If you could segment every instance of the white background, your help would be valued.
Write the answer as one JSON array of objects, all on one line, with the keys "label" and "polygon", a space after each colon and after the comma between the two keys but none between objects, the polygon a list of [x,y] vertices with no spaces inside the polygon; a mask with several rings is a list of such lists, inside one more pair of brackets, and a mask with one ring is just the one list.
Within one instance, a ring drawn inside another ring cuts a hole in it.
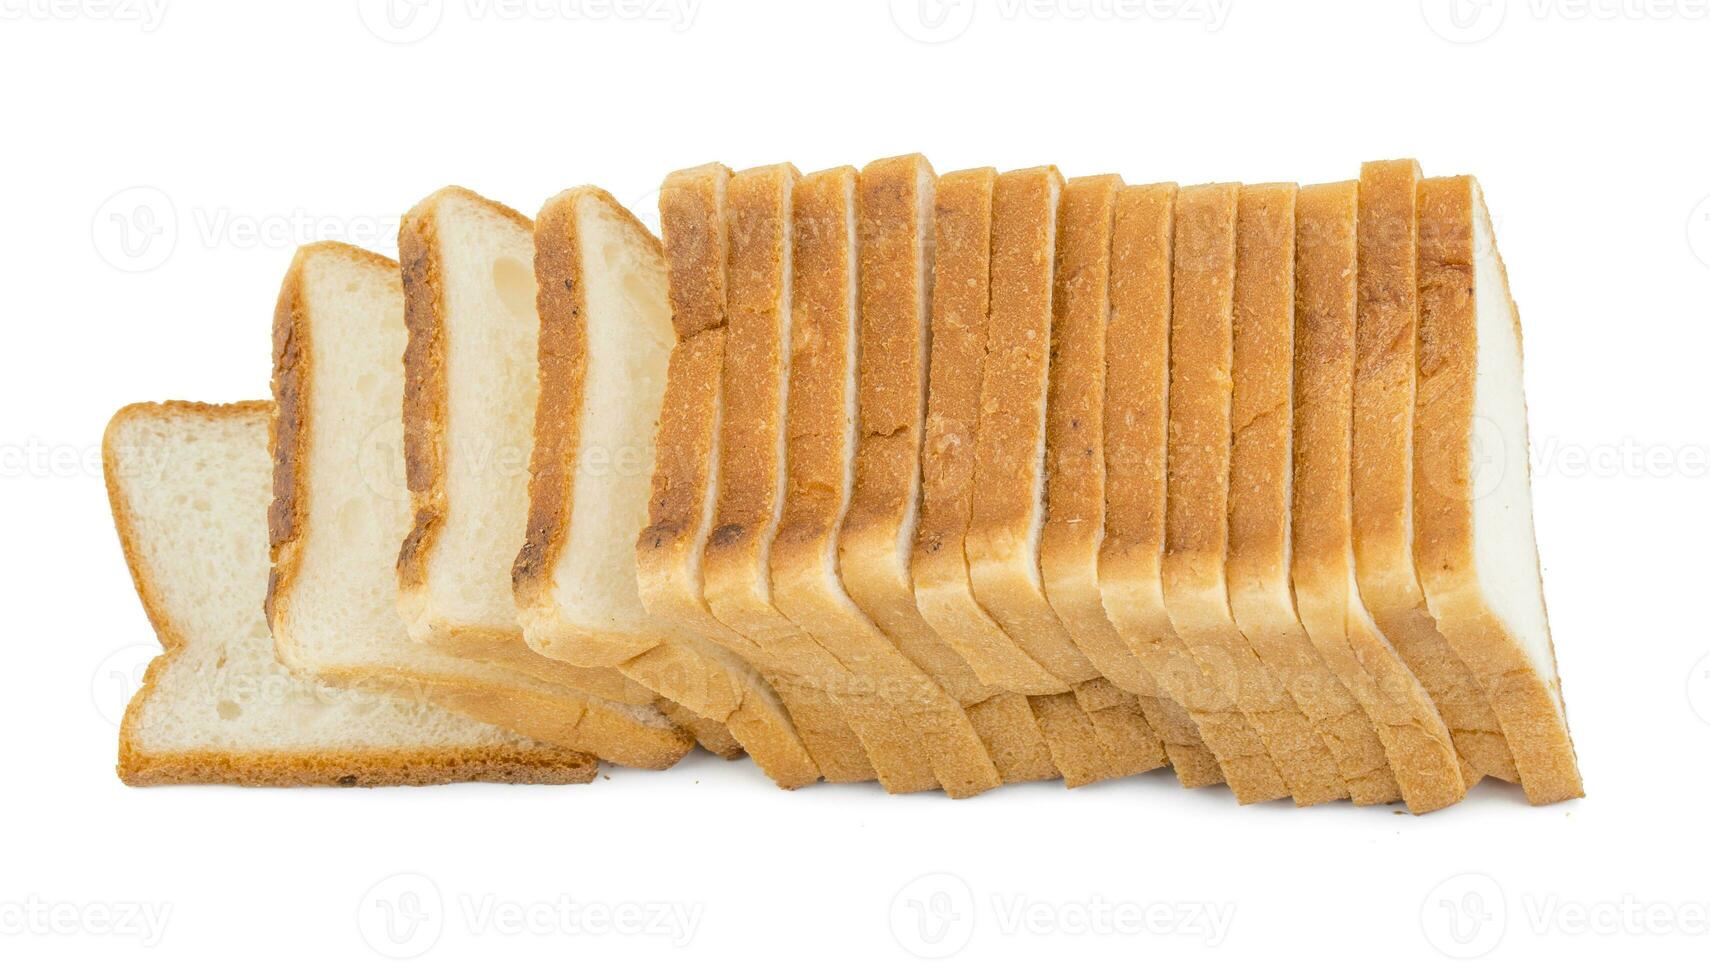
[{"label": "white background", "polygon": [[[1703,636],[1710,481],[1706,300],[1710,298],[1710,143],[1702,103],[1710,14],[1701,4],[1502,0],[1427,2],[982,3],[648,2],[643,9],[432,0],[396,29],[380,4],[0,0],[0,453],[0,588],[11,653],[0,689],[6,796],[0,807],[0,962],[16,977],[119,966],[135,976],[399,972],[389,953],[442,975],[688,970],[917,975],[939,957],[968,970],[1237,975],[1287,961],[1325,973],[1439,970],[1461,955],[1479,975],[1702,965],[1710,955],[1705,752],[1710,742],[1710,645]],[[1429,174],[1476,173],[1484,184],[1525,323],[1539,538],[1565,690],[1589,798],[1534,810],[1509,786],[1482,784],[1464,805],[1422,819],[1345,805],[1237,807],[1224,789],[1184,792],[1166,772],[1069,793],[1051,785],[1007,788],[967,802],[826,785],[785,796],[748,766],[698,757],[665,774],[610,770],[592,786],[355,791],[126,790],[115,777],[110,670],[153,645],[112,533],[95,450],[109,414],[134,399],[266,397],[269,314],[293,246],[333,236],[392,252],[395,217],[437,186],[457,181],[528,211],[565,185],[598,182],[647,218],[662,174],[714,158],[739,167],[789,159],[805,171],[918,149],[941,170],[1054,162],[1070,175],[1119,170],[1128,180],[1346,180],[1364,159],[1417,155]],[[407,948],[391,945],[357,911],[410,892],[430,916]],[[683,910],[696,919],[672,935],[604,935],[588,911]],[[102,928],[100,916],[142,909],[167,918],[159,934]],[[483,914],[506,903],[548,913],[514,936]]]}]

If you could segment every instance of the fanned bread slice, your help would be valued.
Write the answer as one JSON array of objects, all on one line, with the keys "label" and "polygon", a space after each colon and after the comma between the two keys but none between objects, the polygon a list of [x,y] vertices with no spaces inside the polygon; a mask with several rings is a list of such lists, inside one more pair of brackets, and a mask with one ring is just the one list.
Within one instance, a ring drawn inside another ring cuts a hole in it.
[{"label": "fanned bread slice", "polygon": [[368,684],[405,693],[549,743],[585,751],[620,764],[659,768],[673,764],[692,747],[689,738],[654,708],[607,701],[476,660],[454,656],[412,640],[398,613],[397,544],[411,528],[411,503],[394,465],[402,457],[405,347],[404,298],[397,264],[381,256],[331,242],[300,248],[282,287],[274,321],[274,499],[269,516],[273,570],[268,592],[268,616],[280,658],[289,666],[340,684]]},{"label": "fanned bread slice", "polygon": [[1241,189],[1237,217],[1232,363],[1232,432],[1228,505],[1229,535],[1226,565],[1230,605],[1237,623],[1262,661],[1284,685],[1329,748],[1354,803],[1365,805],[1393,801],[1400,794],[1370,719],[1316,650],[1299,620],[1290,578],[1293,421],[1295,206],[1297,190],[1294,184],[1247,185]]},{"label": "fanned bread slice", "polygon": [[269,576],[267,514],[271,493],[268,430],[272,404],[265,402],[213,405],[175,402],[131,405],[114,415],[103,441],[104,471],[114,519],[135,586],[163,647],[126,711],[120,728],[118,774],[130,786],[219,782],[255,786],[341,786],[420,785],[458,781],[587,783],[598,770],[593,757],[530,740],[415,700],[333,689],[290,673],[276,658],[260,602]]},{"label": "fanned bread slice", "polygon": [[[1046,409],[1048,394],[1057,211],[1064,180],[1053,166],[1002,173],[993,182],[986,354],[982,365],[969,524],[964,543],[974,595],[982,607],[1035,663],[1073,688],[1103,679],[1058,619],[1045,594],[1039,563],[1045,508]],[[1056,724],[1070,695],[1045,695],[1058,710],[1036,713],[1061,767],[1068,764],[1070,744],[1080,739],[1082,730]],[[1064,776],[1068,779],[1114,778],[1153,764],[1154,754],[1128,751],[1106,758],[1100,775]],[[1108,701],[1112,692],[1097,684],[1091,696]],[[1075,749],[1075,758],[1092,759],[1099,752]],[[1138,705],[1127,706],[1138,721]],[[1110,733],[1099,737],[1117,743]]]},{"label": "fanned bread slice", "polygon": [[[901,691],[916,691],[949,721],[925,718],[916,726],[932,733],[972,725],[990,762],[938,777],[951,796],[965,796],[1004,782],[1053,777],[1056,769],[1037,765],[1048,753],[1022,698],[1007,716],[1000,705],[968,709],[966,722],[952,714],[962,706],[957,691],[933,692],[942,683],[919,662],[909,659],[848,594],[839,575],[839,534],[854,495],[860,412],[859,360],[863,336],[858,327],[859,243],[857,239],[858,171],[847,166],[810,175],[796,184],[793,197],[792,357],[786,426],[788,487],[785,509],[770,563],[778,607],[846,663],[855,675]],[[949,745],[948,752],[966,751],[966,742]]]},{"label": "fanned bread slice", "polygon": [[1531,510],[1520,322],[1482,195],[1472,177],[1426,179],[1420,187],[1419,262],[1420,315],[1414,458],[1414,554],[1431,613],[1437,625],[1480,682],[1501,724],[1528,800],[1537,805],[1583,796],[1583,786],[1566,718],[1543,596]]},{"label": "fanned bread slice", "polygon": [[[728,649],[756,669],[781,697],[813,762],[829,782],[853,782],[873,779],[876,773],[850,720],[860,716],[841,702],[856,690],[839,662],[797,630],[769,632],[763,645],[717,618],[707,603],[705,554],[726,489],[723,445],[725,357],[729,339],[727,194],[730,172],[723,165],[713,164],[669,174],[661,188],[660,206],[672,320],[678,340],[672,352],[660,420],[649,520],[635,546],[641,599],[650,614],[701,640]],[[783,619],[763,594],[752,603],[754,618],[770,629]],[[753,563],[749,581],[762,588],[768,584],[764,564]],[[744,467],[737,474],[749,481],[756,475]],[[883,731],[871,730],[876,743],[882,745]]]},{"label": "fanned bread slice", "polygon": [[980,385],[985,358],[990,289],[991,209],[996,170],[985,168],[945,174],[937,182],[934,224],[934,277],[931,300],[928,402],[922,446],[922,494],[911,570],[920,614],[987,685],[1024,694],[1065,693],[1069,686],[1030,658],[981,607],[973,594],[964,544],[971,517],[974,453],[980,410]]},{"label": "fanned bread slice", "polygon": [[1317,649],[1367,713],[1383,745],[1403,799],[1412,811],[1421,813],[1452,804],[1466,795],[1459,761],[1443,721],[1424,690],[1381,633],[1364,606],[1355,577],[1350,489],[1352,411],[1357,303],[1357,182],[1301,187],[1296,208],[1296,327],[1294,395],[1293,579],[1300,619]]},{"label": "fanned bread slice", "polygon": [[[1091,692],[1096,684],[1109,688],[1109,696],[1132,704],[1149,733],[1141,739],[1146,756],[1205,753],[1197,732],[1179,706],[1168,704],[1156,677],[1122,640],[1104,610],[1098,584],[1098,556],[1105,534],[1105,421],[1106,345],[1110,314],[1111,243],[1117,200],[1124,183],[1119,176],[1108,175],[1070,180],[1064,190],[1058,216],[1047,426],[1047,515],[1041,541],[1041,570],[1047,597],[1076,644],[1108,680],[1087,681],[1077,690]],[[1197,765],[1199,760],[1185,757],[1184,765]]]},{"label": "fanned bread slice", "polygon": [[1162,574],[1167,488],[1166,472],[1172,275],[1176,187],[1170,183],[1125,188],[1118,194],[1112,233],[1111,308],[1108,328],[1105,421],[1106,506],[1105,537],[1099,553],[1099,586],[1105,609],[1125,643],[1159,680],[1166,695],[1188,715],[1207,751],[1200,751],[1179,721],[1163,729],[1179,779],[1185,786],[1203,786],[1226,780],[1241,803],[1272,799],[1287,793],[1272,761],[1234,704],[1202,672],[1175,633],[1164,602]]},{"label": "fanned bread slice", "polygon": [[655,696],[608,670],[592,669],[540,656],[525,645],[509,584],[509,570],[526,525],[528,467],[536,393],[535,352],[539,329],[535,314],[531,224],[521,214],[460,187],[448,187],[424,199],[403,218],[399,238],[409,340],[405,354],[404,449],[406,475],[415,507],[414,522],[398,557],[399,607],[414,641],[629,703],[650,704]]},{"label": "fanned bread slice", "polygon": [[665,263],[659,242],[606,192],[585,186],[564,192],[545,203],[535,225],[534,271],[537,283],[539,388],[531,465],[527,532],[511,573],[520,618],[531,647],[546,656],[590,668],[616,668],[678,706],[666,712],[714,750],[734,738],[752,746],[755,763],[787,789],[816,782],[819,774],[772,690],[732,653],[652,619],[639,600],[635,542],[647,521],[648,489],[655,467],[655,435],[675,336],[668,307]]},{"label": "fanned bread slice", "polygon": [[1415,570],[1413,547],[1413,446],[1418,328],[1418,238],[1417,203],[1421,174],[1415,160],[1364,163],[1359,181],[1358,260],[1358,309],[1352,443],[1352,490],[1355,557],[1359,588],[1376,622],[1432,698],[1451,734],[1470,784],[1484,773],[1512,782],[1518,775],[1500,724],[1476,678],[1434,624]]},{"label": "fanned bread slice", "polygon": [[1349,795],[1323,740],[1237,628],[1229,605],[1226,574],[1230,470],[1233,324],[1239,184],[1207,184],[1182,189],[1177,196],[1170,351],[1169,440],[1167,459],[1166,543],[1162,569],[1166,607],[1176,631],[1210,678],[1222,686],[1260,737],[1297,804],[1309,805]]}]

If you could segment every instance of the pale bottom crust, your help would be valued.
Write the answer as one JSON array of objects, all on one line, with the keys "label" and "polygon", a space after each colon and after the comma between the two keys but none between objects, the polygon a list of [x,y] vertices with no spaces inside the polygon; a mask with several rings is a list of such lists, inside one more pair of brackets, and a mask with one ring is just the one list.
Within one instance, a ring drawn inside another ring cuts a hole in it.
[{"label": "pale bottom crust", "polygon": [[[846,595],[831,594],[815,570],[809,572],[813,580],[806,583],[785,575],[774,580],[773,602],[818,645],[838,659],[857,684],[869,685],[920,742],[918,746],[935,780],[953,798],[967,797],[1001,785],[1001,778],[965,711],[936,681],[898,651],[887,638]],[[885,782],[884,767],[880,767],[881,782]]]},{"label": "pale bottom crust", "polygon": [[917,562],[914,581],[915,598],[921,614],[935,632],[948,643],[969,665],[982,683],[1004,690],[1027,695],[1062,694],[1068,686],[1021,651],[976,601],[964,565],[958,574],[945,570],[928,569]]},{"label": "pale bottom crust", "polygon": [[1161,592],[1139,588],[1121,577],[1101,575],[1100,587],[1107,615],[1123,640],[1159,682],[1163,691],[1186,711],[1237,800],[1244,804],[1268,801],[1289,796],[1289,791],[1262,741],[1221,685],[1214,684],[1172,629],[1162,605]]},{"label": "pale bottom crust", "polygon": [[1318,599],[1309,587],[1300,592],[1299,617],[1316,649],[1366,712],[1383,746],[1402,798],[1413,813],[1424,813],[1453,804],[1465,796],[1466,786],[1457,752],[1439,715],[1418,681],[1399,660],[1392,647],[1351,597]]},{"label": "pale bottom crust", "polygon": [[121,753],[117,774],[130,786],[198,784],[227,784],[252,787],[292,787],[315,786],[343,787],[422,786],[461,782],[488,782],[548,784],[586,784],[597,775],[598,762],[589,755],[550,747],[489,746],[465,749],[359,750],[221,752],[212,750],[157,753],[131,748]]},{"label": "pale bottom crust", "polygon": [[1381,607],[1367,594],[1366,599],[1380,628],[1421,683],[1442,716],[1459,755],[1469,787],[1483,774],[1509,782],[1519,782],[1519,773],[1500,722],[1475,676],[1438,628],[1428,611],[1422,594],[1396,597],[1396,601]]},{"label": "pale bottom crust", "polygon": [[544,656],[529,648],[520,632],[470,628],[466,629],[436,628],[419,641],[447,654],[493,664],[545,683],[553,684],[620,703],[635,705],[650,705],[657,699],[657,695],[609,668],[583,666]]},{"label": "pale bottom crust", "polygon": [[1309,719],[1334,758],[1351,799],[1357,806],[1384,804],[1400,799],[1400,793],[1379,736],[1364,710],[1323,659],[1297,617],[1287,593],[1280,591],[1263,595],[1232,594],[1232,607],[1238,623],[1254,650],[1279,679]]},{"label": "pale bottom crust", "polygon": [[1106,677],[1075,688],[1084,708],[1092,702],[1082,693],[1105,681],[1133,698],[1134,706],[1184,786],[1203,786],[1222,782],[1221,772],[1186,711],[1164,695],[1156,677],[1126,645],[1109,620],[1097,584],[1095,560],[1084,565],[1085,574],[1076,574],[1047,565],[1045,579],[1048,599],[1079,648]]},{"label": "pale bottom crust", "polygon": [[1559,710],[1560,692],[1540,678],[1520,644],[1480,600],[1475,597],[1443,596],[1432,605],[1437,625],[1477,679],[1500,722],[1528,801],[1537,806],[1583,797],[1584,787],[1571,737]]},{"label": "pale bottom crust", "polygon": [[[696,713],[679,704],[661,700],[658,708],[677,725],[690,733],[700,747],[713,754],[728,761],[739,759],[745,754],[744,748],[728,727]],[[783,788],[797,788],[792,785]]]}]

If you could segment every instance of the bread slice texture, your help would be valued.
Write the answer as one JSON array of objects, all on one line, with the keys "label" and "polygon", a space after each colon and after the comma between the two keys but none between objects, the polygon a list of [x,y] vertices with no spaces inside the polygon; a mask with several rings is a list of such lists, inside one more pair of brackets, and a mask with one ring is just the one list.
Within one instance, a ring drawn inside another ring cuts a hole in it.
[{"label": "bread slice texture", "polygon": [[397,542],[410,532],[412,504],[394,469],[404,441],[405,344],[404,301],[398,266],[386,258],[343,245],[324,243],[300,248],[283,285],[274,320],[274,499],[270,510],[271,572],[267,615],[281,661],[338,685],[371,685],[428,701],[547,743],[583,751],[620,764],[659,769],[674,764],[692,746],[688,737],[654,708],[607,701],[477,660],[455,656],[412,640],[398,612]]},{"label": "bread slice texture", "polygon": [[1364,606],[1356,580],[1352,537],[1351,442],[1357,296],[1357,182],[1301,187],[1296,206],[1296,329],[1294,391],[1293,579],[1300,619],[1316,648],[1365,710],[1383,745],[1404,802],[1418,814],[1455,803],[1465,795],[1465,784],[1448,730],[1422,686],[1389,644]]},{"label": "bread slice texture", "polygon": [[[1278,798],[1288,793],[1270,757],[1232,701],[1206,677],[1174,631],[1164,600],[1162,562],[1166,528],[1170,339],[1176,187],[1170,183],[1123,188],[1118,194],[1112,231],[1111,308],[1107,334],[1105,428],[1106,500],[1105,535],[1099,554],[1099,587],[1105,610],[1122,639],[1159,680],[1164,691],[1189,719],[1161,727],[1180,781],[1191,788],[1227,781],[1239,801],[1246,803]],[[1200,734],[1197,742],[1183,734],[1190,723]]]},{"label": "bread slice texture", "polygon": [[1238,626],[1261,660],[1286,688],[1328,748],[1355,804],[1389,803],[1400,795],[1378,737],[1367,715],[1317,651],[1300,622],[1290,577],[1292,549],[1293,394],[1295,289],[1295,184],[1247,185],[1241,189],[1237,216],[1232,361],[1232,431],[1228,505],[1229,535],[1226,564],[1230,606]]},{"label": "bread slice texture", "polygon": [[[714,616],[706,597],[705,555],[723,492],[724,369],[728,334],[728,230],[726,217],[729,169],[711,164],[670,174],[661,187],[660,206],[672,323],[678,338],[670,358],[657,439],[648,524],[636,543],[639,595],[649,614],[688,635],[730,651],[760,673],[782,700],[812,761],[828,782],[856,782],[874,779],[874,768],[841,700],[855,689],[838,661],[795,630],[763,645]],[[766,617],[769,600],[755,611],[769,628],[784,617],[774,611]]]},{"label": "bread slice texture", "polygon": [[415,510],[414,522],[398,556],[399,609],[415,641],[627,703],[650,704],[655,697],[613,672],[545,658],[526,647],[509,586],[509,567],[525,531],[531,429],[538,386],[533,360],[540,327],[534,313],[531,222],[517,212],[459,187],[448,187],[426,198],[404,217],[399,238],[409,339],[405,359],[405,469]]},{"label": "bread slice texture", "polygon": [[253,786],[344,786],[421,785],[459,781],[587,783],[595,776],[598,762],[588,755],[543,744],[418,701],[331,688],[292,674],[276,660],[260,602],[268,579],[267,511],[271,498],[268,401],[218,405],[173,402],[131,405],[114,415],[103,440],[104,469],[114,520],[138,594],[163,647],[126,710],[120,729],[118,774],[130,786],[217,782]]},{"label": "bread slice texture", "polygon": [[1418,329],[1418,237],[1417,204],[1421,174],[1415,160],[1395,160],[1364,163],[1360,174],[1358,241],[1358,312],[1353,402],[1352,473],[1354,544],[1359,588],[1376,622],[1432,698],[1452,736],[1470,786],[1482,773],[1513,782],[1518,776],[1500,724],[1476,678],[1435,625],[1415,569],[1413,549],[1413,447]]},{"label": "bread slice texture", "polygon": [[1229,606],[1226,573],[1230,447],[1232,443],[1232,365],[1238,184],[1209,184],[1181,189],[1177,201],[1171,330],[1166,535],[1162,574],[1166,605],[1175,630],[1205,671],[1242,712],[1267,749],[1296,802],[1304,806],[1348,796],[1327,747],[1275,676],[1259,659],[1236,624]]},{"label": "bread slice texture", "polygon": [[1528,801],[1543,804],[1583,796],[1583,784],[1567,723],[1544,602],[1531,511],[1520,324],[1483,196],[1472,177],[1426,179],[1419,187],[1419,269],[1420,316],[1414,454],[1414,556],[1434,622],[1479,681],[1501,725]]},{"label": "bread slice texture", "polygon": [[675,335],[670,317],[664,256],[659,241],[605,191],[584,186],[564,192],[545,203],[535,224],[534,273],[537,285],[539,390],[530,470],[527,531],[510,573],[520,620],[530,646],[544,656],[593,669],[616,669],[680,707],[667,712],[711,750],[728,753],[733,742],[753,741],[753,759],[782,786],[795,789],[820,778],[785,709],[764,681],[733,654],[649,616],[638,595],[636,541],[645,524],[656,451],[655,437]]}]

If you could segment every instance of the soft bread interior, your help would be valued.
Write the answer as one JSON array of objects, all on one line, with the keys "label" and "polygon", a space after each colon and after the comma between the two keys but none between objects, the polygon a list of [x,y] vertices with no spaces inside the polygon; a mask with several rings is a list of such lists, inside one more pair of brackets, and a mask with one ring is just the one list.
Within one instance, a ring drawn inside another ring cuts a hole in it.
[{"label": "soft bread interior", "polygon": [[[444,499],[449,502],[426,565],[427,617],[434,626],[518,631],[510,572],[527,523],[528,470],[538,389],[537,363],[539,323],[536,311],[532,229],[473,196],[447,194],[439,202],[437,216],[441,263],[445,366]],[[423,622],[412,623],[412,634],[426,640]]]},{"label": "soft bread interior", "polygon": [[1475,297],[1477,322],[1477,358],[1470,454],[1474,563],[1483,600],[1525,651],[1536,673],[1545,679],[1559,710],[1563,710],[1541,584],[1529,482],[1528,441],[1520,332],[1489,217],[1481,196],[1474,194]]},{"label": "soft bread interior", "polygon": [[414,752],[432,747],[462,751],[535,744],[504,731],[433,706],[369,692],[335,688],[290,672],[276,658],[261,603],[269,573],[267,510],[272,495],[267,406],[259,404],[249,411],[194,415],[188,411],[149,405],[117,418],[108,440],[120,457],[147,461],[146,473],[117,472],[117,494],[130,529],[132,558],[138,577],[184,645],[151,668],[150,684],[127,715],[127,734],[134,749],[146,755],[194,752],[247,754],[282,753]]},{"label": "soft bread interior", "polygon": [[[596,194],[583,194],[578,206],[586,300],[587,358],[568,538],[553,572],[560,615],[586,628],[635,636],[643,647],[659,631],[640,602],[636,573],[635,540],[645,525],[655,453],[655,428],[662,404],[668,364],[675,337],[666,300],[666,271],[660,251],[641,228]],[[710,527],[713,496],[709,494],[705,525]]]}]

